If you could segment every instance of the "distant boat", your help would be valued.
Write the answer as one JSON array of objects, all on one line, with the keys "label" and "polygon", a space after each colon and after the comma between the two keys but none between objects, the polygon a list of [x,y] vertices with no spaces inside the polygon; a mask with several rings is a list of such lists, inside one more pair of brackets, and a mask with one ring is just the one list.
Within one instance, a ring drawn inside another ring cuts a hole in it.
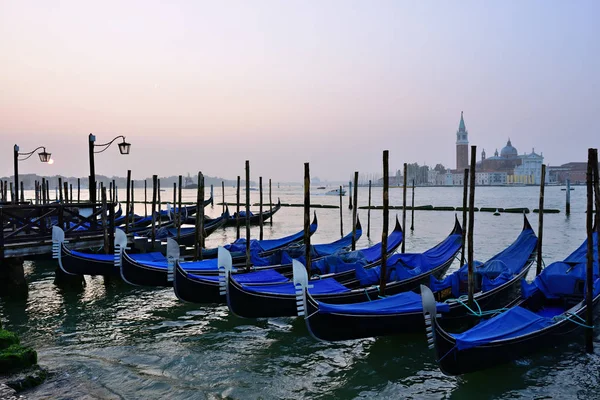
[{"label": "distant boat", "polygon": [[[568,189],[564,188],[561,188],[561,191],[565,191]],[[575,190],[575,188],[570,188],[571,191]]]},{"label": "distant boat", "polygon": [[321,186],[317,187],[317,189],[326,189],[326,187],[324,186]]},{"label": "distant boat", "polygon": [[[325,195],[340,196],[340,189],[334,189],[325,193]],[[346,195],[346,191],[345,189],[341,189],[341,195],[344,196]]]},{"label": "distant boat", "polygon": [[[247,190],[252,191],[257,191],[260,189],[253,187],[251,187]],[[243,189],[246,190],[246,188]]]}]

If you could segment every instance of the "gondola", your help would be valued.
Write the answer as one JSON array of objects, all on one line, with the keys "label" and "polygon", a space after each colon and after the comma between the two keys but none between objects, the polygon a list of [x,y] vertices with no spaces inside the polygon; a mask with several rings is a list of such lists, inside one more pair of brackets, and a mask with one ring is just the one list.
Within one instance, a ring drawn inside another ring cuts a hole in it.
[{"label": "gondola", "polygon": [[[297,244],[303,242],[304,238],[304,229],[298,232],[281,238],[260,240],[252,239],[250,243],[251,250],[261,257],[265,257],[276,252],[281,249],[289,247]],[[232,253],[234,264],[245,261],[246,243],[246,238],[241,238],[223,247]],[[210,249],[203,249],[202,254],[204,258],[216,258],[218,253],[215,247]],[[318,225],[318,219],[315,211],[309,230],[311,236],[317,231]]]},{"label": "gondola", "polygon": [[[156,239],[161,240],[165,240],[170,237],[176,240],[180,245],[188,247],[194,245],[196,231],[196,227],[180,227],[179,236],[178,238],[178,227],[167,227],[156,234]],[[208,220],[204,222],[204,238],[208,237],[211,233],[224,226],[230,218],[229,210],[226,206],[225,212],[220,216],[216,218]]]},{"label": "gondola", "polygon": [[[115,254],[115,258],[119,258],[120,275],[124,281],[133,285],[146,286],[163,286],[167,287],[172,286],[172,282],[167,279],[167,263],[163,261],[159,262],[140,262],[123,250],[120,254]],[[207,259],[202,261],[184,263],[186,271],[206,274],[207,272],[216,275],[218,274],[217,263],[217,259]],[[270,241],[262,241],[262,246],[256,246],[250,251],[255,254],[260,254],[261,250],[271,244],[275,246],[283,241],[280,239],[274,239]],[[315,226],[310,226],[316,230],[316,215],[315,218]]]},{"label": "gondola", "polygon": [[[185,270],[176,262],[173,284],[175,293],[180,300],[195,303],[217,303],[227,301],[220,287],[219,277],[202,274],[197,274]],[[319,251],[318,247],[324,245],[315,245],[316,249],[312,265],[317,272],[323,272],[327,268],[332,269],[337,266],[341,271],[337,272],[338,279],[342,280],[344,276],[353,276],[352,271],[342,270],[345,261],[365,258],[367,263],[376,264],[381,253],[381,244],[379,243],[367,249],[346,253],[339,253],[334,244],[327,244],[329,255],[319,257],[319,254],[325,254],[325,251]],[[259,284],[280,283],[289,282],[292,263],[280,265],[253,268],[251,272],[234,273],[233,279],[246,285]],[[388,253],[395,251],[402,241],[403,234],[398,220],[395,229],[389,237],[388,246]],[[358,238],[360,234],[360,228],[357,233]],[[239,271],[246,271],[244,268]],[[333,276],[333,272],[328,276]]]},{"label": "gondola", "polygon": [[[307,291],[298,304],[299,314],[303,314],[308,329],[312,336],[320,340],[336,341],[423,331],[425,327],[422,315],[421,297],[417,293],[409,291],[368,302],[345,304],[329,304],[318,301]],[[536,255],[537,238],[525,216],[523,229],[517,239],[508,247],[484,263],[476,263],[475,274],[475,300],[478,305],[478,310],[483,312],[503,307],[518,295],[521,280],[527,273]],[[452,319],[454,323],[469,318],[469,313],[462,300],[456,298],[468,293],[467,280],[467,264],[443,280],[430,277],[432,287],[437,285],[436,301],[447,301],[438,305],[438,312],[442,312],[442,317]],[[305,269],[301,268],[298,273],[306,274]],[[305,281],[299,277],[300,282]]]},{"label": "gondola", "polygon": [[[451,264],[455,255],[461,247],[462,229],[456,218],[455,225],[449,236],[435,247],[423,253],[415,254],[395,254],[387,259],[387,293],[394,294],[414,289],[421,283],[428,281],[430,275],[439,276],[445,273]],[[260,285],[245,285],[235,280],[231,274],[226,279],[227,301],[230,311],[236,315],[250,318],[292,316],[296,315],[296,304],[295,289],[292,282]],[[334,278],[325,278],[310,282],[313,287],[309,289],[316,300],[331,303],[353,303],[377,299],[379,290],[378,285],[381,265],[365,269],[362,265],[356,265],[353,278],[349,279],[345,275],[343,283]]]},{"label": "gondola", "polygon": [[[422,301],[430,348],[435,348],[436,359],[441,370],[448,375],[458,375],[487,368],[514,360],[546,347],[554,346],[570,334],[580,331],[585,324],[586,303],[585,298],[587,240],[578,249],[563,261],[550,264],[529,284],[522,279],[522,294],[502,312],[462,333],[456,334],[447,332],[438,322],[435,297],[429,288],[421,287]],[[593,304],[595,309],[600,299],[600,281],[598,277],[598,267],[597,252],[598,240],[597,233],[594,233],[594,279]]]},{"label": "gondola", "polygon": [[[276,212],[280,210],[281,206],[280,198],[277,204],[272,208],[262,212],[262,219],[263,223],[269,220]],[[250,212],[249,221],[250,225],[258,225],[260,222],[261,215],[259,212],[255,213]],[[238,216],[236,211],[227,222],[227,226],[236,226]],[[239,219],[240,223],[240,226],[245,226],[246,222],[246,211],[240,211]]]},{"label": "gondola", "polygon": [[[65,238],[64,231],[55,225],[52,229],[52,248],[53,258],[57,260],[60,269],[67,274],[72,275],[91,275],[120,276],[119,266],[115,266],[115,256],[112,254],[96,254],[79,252],[68,248],[65,244]],[[166,261],[165,256],[159,252],[152,252],[132,255],[130,256],[137,261],[153,262]],[[122,230],[118,229],[115,232],[115,245],[125,248],[127,244],[127,238],[125,234]]]}]

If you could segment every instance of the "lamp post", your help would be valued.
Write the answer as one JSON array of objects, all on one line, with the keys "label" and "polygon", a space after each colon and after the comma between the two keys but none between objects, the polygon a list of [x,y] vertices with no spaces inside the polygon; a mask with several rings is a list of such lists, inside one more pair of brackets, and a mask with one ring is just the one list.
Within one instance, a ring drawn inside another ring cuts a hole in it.
[{"label": "lamp post", "polygon": [[[19,184],[18,167],[18,162],[23,161],[28,159],[38,150],[42,149],[42,151],[38,153],[41,162],[48,163],[51,159],[51,153],[47,153],[45,147],[41,146],[28,153],[19,153],[19,146],[15,144],[14,147],[14,193],[11,194],[13,203],[16,203],[18,196],[17,196]],[[19,158],[20,155],[26,158]]]},{"label": "lamp post", "polygon": [[[122,155],[126,155],[129,154],[131,144],[125,141],[125,136],[121,135],[114,138],[109,142],[104,144],[95,144],[96,137],[91,132],[89,135],[89,150],[90,172],[89,181],[90,203],[96,203],[96,187],[95,174],[94,153],[101,153],[108,149],[113,142],[121,137],[124,140],[118,144],[119,150]],[[95,151],[95,147],[103,148],[101,150]]]}]

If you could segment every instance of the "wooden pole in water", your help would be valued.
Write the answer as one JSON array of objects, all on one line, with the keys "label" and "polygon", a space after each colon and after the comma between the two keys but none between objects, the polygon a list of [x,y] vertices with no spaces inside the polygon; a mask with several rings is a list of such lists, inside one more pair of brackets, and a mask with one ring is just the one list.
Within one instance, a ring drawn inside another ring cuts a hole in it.
[{"label": "wooden pole in water", "polygon": [[270,216],[270,224],[272,227],[273,223],[273,213],[272,209],[273,205],[272,200],[272,189],[271,178],[269,178],[269,202],[270,206],[269,206],[271,218]]},{"label": "wooden pole in water", "polygon": [[246,160],[245,164],[246,184],[246,213],[245,217],[246,225],[246,268],[249,269],[251,265],[250,248],[250,221],[249,217],[250,213],[250,171],[249,160]]},{"label": "wooden pole in water", "polygon": [[127,189],[126,198],[126,205],[125,212],[126,210],[125,227],[125,233],[128,234],[129,232],[129,227],[131,215],[130,205],[131,205],[130,201],[131,201],[130,197],[131,189],[130,185],[131,179],[131,170],[127,170],[127,174],[126,191]]},{"label": "wooden pole in water", "polygon": [[367,219],[367,237],[370,238],[370,222],[371,206],[372,182],[373,181],[369,180],[369,185],[368,200]]},{"label": "wooden pole in water", "polygon": [[148,203],[147,198],[147,181],[148,180],[144,179],[144,203],[145,213],[145,217],[148,217],[148,213],[147,206]]},{"label": "wooden pole in water", "polygon": [[387,247],[388,237],[389,215],[389,151],[384,149],[383,154],[383,223],[381,253],[381,262],[382,260],[380,278],[380,296],[385,296],[385,292],[387,280]]},{"label": "wooden pole in water", "polygon": [[5,201],[4,196],[4,181],[2,180],[0,180],[0,199],[3,201]]},{"label": "wooden pole in water", "polygon": [[340,233],[342,238],[344,236],[343,227],[343,206],[342,202],[343,196],[343,186],[340,185],[339,190],[340,210]]},{"label": "wooden pole in water", "polygon": [[109,182],[109,195],[110,201],[113,201],[114,199],[113,186],[113,182]]},{"label": "wooden pole in water", "polygon": [[565,212],[567,216],[570,215],[571,204],[570,199],[570,178],[567,178],[566,183],[566,205]]},{"label": "wooden pole in water", "polygon": [[[161,182],[160,177],[157,181],[157,187],[158,205],[157,209],[158,215],[158,227],[161,228],[162,224],[162,217],[161,213],[162,209],[161,194]],[[201,207],[203,207],[202,204]]]},{"label": "wooden pole in water", "polygon": [[[406,206],[407,184],[407,163],[404,163],[403,166],[403,201],[402,222],[402,228],[405,229],[406,225]],[[405,253],[405,244],[406,240],[404,239],[402,240],[401,249],[401,253]]]},{"label": "wooden pole in water", "polygon": [[[589,148],[588,153],[587,180],[587,211],[586,218],[587,240],[587,257],[586,280],[586,324],[588,327],[585,334],[586,350],[589,354],[593,352],[593,266],[594,262],[593,245],[593,197],[594,181],[597,179],[594,172],[597,171],[598,160],[597,149]],[[595,170],[593,166],[596,166]]]},{"label": "wooden pole in water", "polygon": [[358,171],[355,171],[354,176],[354,205],[352,217],[352,243],[351,247],[352,251],[356,250],[356,234],[357,218],[358,200],[357,202],[358,188]]},{"label": "wooden pole in water", "polygon": [[263,210],[263,193],[262,180],[262,176],[260,176],[259,179],[259,239],[263,241],[263,214],[262,216]]},{"label": "wooden pole in water", "polygon": [[80,178],[78,178],[77,181],[77,202],[79,203],[81,199],[80,196]]},{"label": "wooden pole in water", "polygon": [[542,270],[542,266],[543,258],[542,256],[543,228],[544,198],[545,182],[546,169],[546,165],[542,163],[541,177],[540,188],[539,211],[538,235],[537,250],[537,262],[536,275],[540,274]]},{"label": "wooden pole in water", "polygon": [[173,182],[173,198],[172,207],[173,219],[174,221],[176,217],[175,214],[175,210],[177,206],[177,182]]},{"label": "wooden pole in water", "polygon": [[106,188],[102,185],[101,195],[102,207],[101,220],[103,229],[104,249],[104,254],[109,254],[110,248],[108,233],[107,218],[107,199]]},{"label": "wooden pole in water", "polygon": [[21,200],[21,202],[25,202],[24,188],[24,184],[22,180],[20,183],[20,190],[21,196],[20,194]]},{"label": "wooden pole in water", "polygon": [[179,244],[179,242],[181,233],[182,217],[182,185],[183,181],[182,175],[178,175],[178,202],[177,223],[177,240]]},{"label": "wooden pole in water", "polygon": [[[62,178],[60,177],[58,177],[58,182],[59,202],[63,203],[63,193]],[[17,188],[16,188],[15,192],[19,189]]]},{"label": "wooden pole in water", "polygon": [[351,209],[353,208],[352,193],[352,183],[353,182],[349,181],[349,204],[348,208]]},{"label": "wooden pole in water", "polygon": [[600,177],[598,169],[598,162],[593,168],[595,176],[594,182],[595,202],[596,208],[595,217],[595,221],[597,236],[597,258],[599,265],[600,269]]},{"label": "wooden pole in water", "polygon": [[151,236],[152,244],[152,249],[156,248],[155,247],[156,231],[156,214],[155,209],[156,211],[157,191],[157,186],[158,176],[154,174],[152,178],[153,180],[152,203],[151,207],[152,229],[152,238]]},{"label": "wooden pole in water", "polygon": [[468,240],[469,244],[468,255],[468,301],[469,307],[473,307],[474,284],[473,277],[473,240],[474,218],[475,187],[476,146],[471,146],[470,182],[469,209],[469,217]]},{"label": "wooden pole in water", "polygon": [[135,217],[135,209],[134,190],[134,181],[132,178],[131,183],[131,219],[132,217],[131,224],[131,228],[133,229]]},{"label": "wooden pole in water", "polygon": [[40,187],[41,194],[42,204],[46,204],[46,199],[45,182],[45,178],[42,178],[41,189]]},{"label": "wooden pole in water", "polygon": [[236,200],[236,240],[240,239],[240,189],[241,181],[240,176],[237,176]]},{"label": "wooden pole in water", "polygon": [[67,203],[69,202],[68,184],[68,183],[69,182],[65,182],[67,181],[63,182],[64,188],[64,202]]},{"label": "wooden pole in water", "polygon": [[225,196],[224,181],[222,181],[222,213],[226,212],[225,211]]},{"label": "wooden pole in water", "polygon": [[[202,237],[204,227],[203,222],[204,215],[203,208],[204,186],[204,178],[201,172],[199,170],[198,174],[197,195],[197,199],[196,203],[197,209],[195,231],[194,256],[194,260],[202,259]],[[202,213],[199,212],[202,208]]]},{"label": "wooden pole in water", "polygon": [[304,240],[305,250],[306,268],[309,277],[311,273],[311,256],[310,233],[310,174],[309,163],[304,163]]},{"label": "wooden pole in water", "polygon": [[73,184],[70,183],[69,185],[70,193],[70,203],[74,203],[73,196]]},{"label": "wooden pole in water", "polygon": [[215,206],[214,205],[214,188],[213,184],[211,184],[210,189],[210,193],[211,207]]},{"label": "wooden pole in water", "polygon": [[414,208],[415,190],[415,179],[413,179],[412,184],[412,192],[411,211],[411,225],[410,230],[413,231],[414,231]]},{"label": "wooden pole in water", "polygon": [[46,180],[46,199],[48,203],[50,202],[49,187],[49,182],[50,181]]},{"label": "wooden pole in water", "polygon": [[469,169],[465,167],[464,171],[463,184],[463,209],[462,222],[461,255],[461,259],[460,266],[462,267],[465,263],[466,240],[467,230],[467,224],[468,202],[468,195],[469,173]]}]

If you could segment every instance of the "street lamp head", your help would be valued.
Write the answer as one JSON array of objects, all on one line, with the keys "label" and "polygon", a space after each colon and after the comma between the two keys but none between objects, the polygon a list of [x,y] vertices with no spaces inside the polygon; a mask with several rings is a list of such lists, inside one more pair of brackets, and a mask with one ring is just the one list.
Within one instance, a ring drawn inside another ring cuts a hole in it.
[{"label": "street lamp head", "polygon": [[122,142],[118,144],[119,150],[122,155],[126,155],[129,154],[131,144],[125,141],[125,138],[123,138],[123,142]]},{"label": "street lamp head", "polygon": [[47,163],[50,161],[51,157],[51,153],[46,152],[44,147],[43,151],[38,153],[39,157],[41,162],[46,163]]}]

